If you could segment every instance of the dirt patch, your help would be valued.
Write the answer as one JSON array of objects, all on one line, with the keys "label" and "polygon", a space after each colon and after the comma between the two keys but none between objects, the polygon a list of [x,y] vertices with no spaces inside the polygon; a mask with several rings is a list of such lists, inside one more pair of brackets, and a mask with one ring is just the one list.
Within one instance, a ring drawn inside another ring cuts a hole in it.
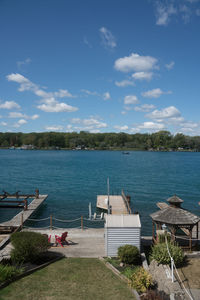
[{"label": "dirt patch", "polygon": [[183,267],[179,268],[178,269],[179,274],[186,287],[186,288],[193,289],[200,289],[200,258],[191,258],[187,260],[187,264]]}]

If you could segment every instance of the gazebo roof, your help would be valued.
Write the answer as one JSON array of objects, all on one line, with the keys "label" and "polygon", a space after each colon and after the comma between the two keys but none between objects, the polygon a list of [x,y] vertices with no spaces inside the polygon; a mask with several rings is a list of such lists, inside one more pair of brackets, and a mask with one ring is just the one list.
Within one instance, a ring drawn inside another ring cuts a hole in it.
[{"label": "gazebo roof", "polygon": [[164,223],[172,225],[194,225],[200,221],[200,217],[197,216],[188,211],[181,208],[176,208],[168,206],[168,207],[161,210],[153,213],[150,215],[153,220],[153,221],[163,223],[164,225]]},{"label": "gazebo roof", "polygon": [[173,204],[181,203],[185,202],[176,195],[173,196],[167,199],[168,202],[172,204],[175,203]]}]

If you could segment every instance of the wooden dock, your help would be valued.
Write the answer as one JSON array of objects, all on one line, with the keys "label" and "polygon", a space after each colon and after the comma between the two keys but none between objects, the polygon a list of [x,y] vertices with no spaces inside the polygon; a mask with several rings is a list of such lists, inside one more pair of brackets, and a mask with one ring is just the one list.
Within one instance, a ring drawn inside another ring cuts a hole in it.
[{"label": "wooden dock", "polygon": [[[111,213],[114,214],[118,215],[123,214],[131,214],[131,211],[129,203],[127,198],[123,192],[122,191],[122,195],[109,195],[109,201],[111,208]],[[107,203],[108,195],[99,195],[98,194],[97,199],[96,207],[103,210],[108,210]]]},{"label": "wooden dock", "polygon": [[40,207],[43,202],[47,199],[48,195],[39,195],[39,197],[34,197],[30,204],[28,205],[27,210],[22,211],[16,215],[10,220],[2,223],[0,223],[0,230],[1,228],[1,227],[6,228],[12,228],[14,229],[19,227],[29,218],[30,218],[33,213]]}]

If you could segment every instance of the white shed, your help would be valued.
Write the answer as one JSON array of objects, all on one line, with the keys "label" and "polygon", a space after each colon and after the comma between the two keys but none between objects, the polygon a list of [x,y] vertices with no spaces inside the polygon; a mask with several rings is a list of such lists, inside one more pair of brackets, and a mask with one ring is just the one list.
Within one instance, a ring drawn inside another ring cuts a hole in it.
[{"label": "white shed", "polygon": [[141,236],[141,226],[139,214],[121,215],[114,215],[110,214],[112,215],[106,215],[105,230],[105,250],[106,256],[117,256],[118,247],[128,244],[136,246],[139,250],[140,252]]}]

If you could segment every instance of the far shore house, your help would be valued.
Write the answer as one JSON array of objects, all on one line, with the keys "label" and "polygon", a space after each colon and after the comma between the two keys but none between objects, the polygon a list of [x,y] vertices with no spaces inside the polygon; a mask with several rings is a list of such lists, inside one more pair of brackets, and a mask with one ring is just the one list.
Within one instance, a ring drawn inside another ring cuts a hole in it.
[{"label": "far shore house", "polygon": [[181,207],[183,200],[178,197],[179,196],[174,195],[168,199],[169,205],[165,203],[157,203],[157,205],[161,210],[153,213],[150,215],[153,223],[152,232],[153,241],[156,242],[158,241],[158,235],[164,233],[163,226],[166,226],[171,234],[171,240],[176,241],[182,246],[186,241],[188,245],[184,245],[183,249],[184,248],[192,250],[192,237],[198,244],[199,230],[199,226],[200,218],[196,215]]}]

